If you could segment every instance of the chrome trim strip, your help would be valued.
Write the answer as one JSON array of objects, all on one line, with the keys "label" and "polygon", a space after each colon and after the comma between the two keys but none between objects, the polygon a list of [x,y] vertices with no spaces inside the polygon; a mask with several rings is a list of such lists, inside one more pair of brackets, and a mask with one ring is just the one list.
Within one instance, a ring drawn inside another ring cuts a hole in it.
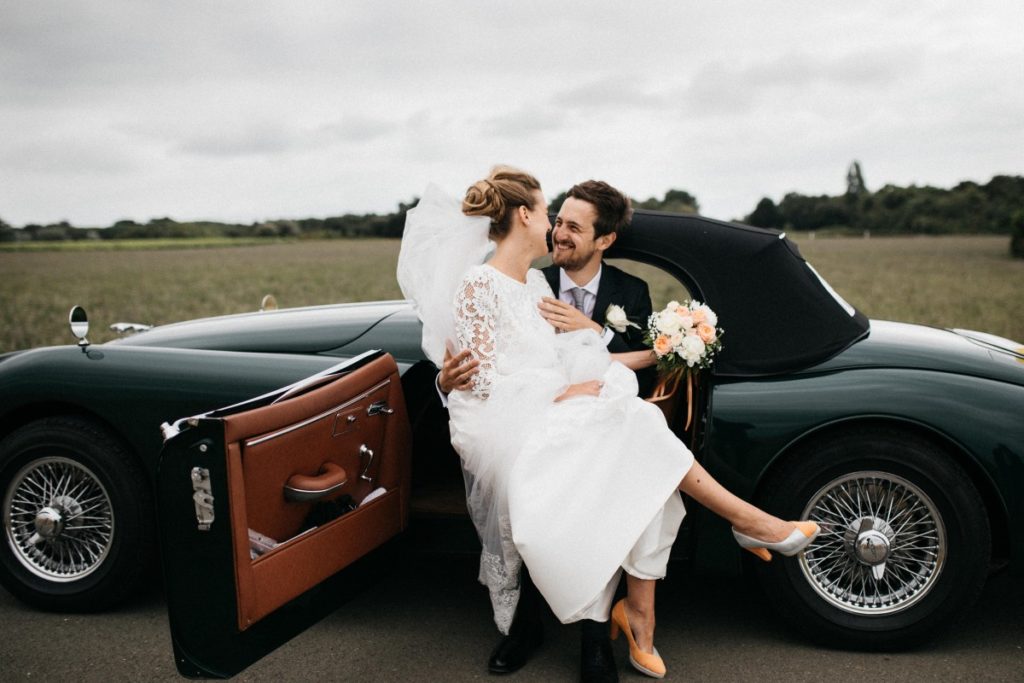
[{"label": "chrome trim strip", "polygon": [[329,416],[334,416],[337,412],[346,408],[360,401],[381,388],[390,384],[390,378],[379,383],[356,397],[351,399],[346,402],[321,413],[315,416],[289,426],[267,435],[251,440],[247,440],[244,444],[245,447],[251,447],[268,441],[306,426]]}]

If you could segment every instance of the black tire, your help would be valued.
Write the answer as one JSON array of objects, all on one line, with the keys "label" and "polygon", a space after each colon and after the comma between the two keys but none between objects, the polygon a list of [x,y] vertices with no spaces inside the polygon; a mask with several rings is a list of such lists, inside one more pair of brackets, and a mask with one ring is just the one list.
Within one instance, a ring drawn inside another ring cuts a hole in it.
[{"label": "black tire", "polygon": [[57,416],[36,420],[9,434],[0,444],[0,501],[4,529],[0,544],[0,581],[13,595],[31,606],[50,611],[95,611],[108,609],[135,593],[143,579],[151,573],[154,544],[150,486],[139,465],[119,439],[101,426],[78,416]]},{"label": "black tire", "polygon": [[[768,477],[758,493],[758,503],[786,519],[809,518],[819,522],[823,531],[803,555],[793,559],[777,558],[772,563],[756,563],[755,572],[771,604],[795,626],[817,642],[846,649],[897,650],[920,644],[951,624],[973,604],[985,583],[991,558],[991,535],[984,503],[965,471],[944,451],[926,439],[894,429],[878,428],[839,434],[799,449]],[[881,580],[873,578],[870,562],[885,556]]]}]

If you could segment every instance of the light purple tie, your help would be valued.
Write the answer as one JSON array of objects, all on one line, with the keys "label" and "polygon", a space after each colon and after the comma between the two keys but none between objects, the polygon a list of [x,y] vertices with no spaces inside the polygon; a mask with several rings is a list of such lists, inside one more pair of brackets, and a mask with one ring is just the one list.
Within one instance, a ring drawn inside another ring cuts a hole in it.
[{"label": "light purple tie", "polygon": [[574,287],[569,290],[572,296],[574,307],[585,314],[584,302],[585,298],[585,290],[580,287]]}]

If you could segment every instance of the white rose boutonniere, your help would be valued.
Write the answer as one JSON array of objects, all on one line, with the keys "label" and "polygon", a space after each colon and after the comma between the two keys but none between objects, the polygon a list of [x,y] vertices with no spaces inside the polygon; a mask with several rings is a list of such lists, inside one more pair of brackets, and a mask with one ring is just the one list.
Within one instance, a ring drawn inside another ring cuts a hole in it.
[{"label": "white rose boutonniere", "polygon": [[634,323],[629,320],[624,309],[620,305],[610,304],[605,313],[606,326],[619,333],[624,333],[630,327],[634,327],[640,330],[640,326]]}]

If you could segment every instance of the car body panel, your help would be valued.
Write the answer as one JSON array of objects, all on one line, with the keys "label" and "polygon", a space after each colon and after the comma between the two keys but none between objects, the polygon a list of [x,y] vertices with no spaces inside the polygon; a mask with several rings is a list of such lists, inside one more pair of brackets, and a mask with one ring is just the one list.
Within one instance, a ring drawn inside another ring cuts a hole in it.
[{"label": "car body panel", "polygon": [[347,344],[378,322],[403,306],[402,302],[372,302],[357,304],[329,305],[239,314],[201,319],[156,327],[144,332],[111,342],[116,345],[239,351],[258,353],[281,353],[312,354],[325,352]]},{"label": "car body panel", "polygon": [[1024,365],[1019,356],[1008,350],[1001,350],[993,345],[978,344],[966,336],[946,329],[890,321],[872,320],[869,335],[843,352],[815,366],[802,370],[802,374],[828,372],[845,369],[868,367],[917,368],[984,378],[1024,385]]},{"label": "car body panel", "polygon": [[[999,519],[1022,519],[1024,509],[1024,387],[1006,382],[917,368],[860,367],[781,378],[717,383],[713,389],[711,426],[705,466],[740,496],[752,498],[769,470],[797,446],[830,429],[865,423],[887,423],[930,436],[965,466],[981,492],[990,494]],[[1010,524],[1008,539],[1011,564],[1019,571],[1024,559],[1024,528]]]},{"label": "car body panel", "polygon": [[21,353],[0,365],[1,424],[9,431],[25,416],[37,416],[43,411],[94,416],[109,426],[129,443],[150,475],[154,474],[161,441],[159,425],[172,417],[198,413],[255,396],[306,377],[337,363],[339,359],[312,355],[262,354],[106,344],[91,347],[84,353],[76,346],[42,348]]},{"label": "car body panel", "polygon": [[333,354],[353,355],[372,349],[386,349],[401,367],[427,360],[421,346],[421,324],[409,302],[398,302],[393,312],[359,337],[331,352]]}]

